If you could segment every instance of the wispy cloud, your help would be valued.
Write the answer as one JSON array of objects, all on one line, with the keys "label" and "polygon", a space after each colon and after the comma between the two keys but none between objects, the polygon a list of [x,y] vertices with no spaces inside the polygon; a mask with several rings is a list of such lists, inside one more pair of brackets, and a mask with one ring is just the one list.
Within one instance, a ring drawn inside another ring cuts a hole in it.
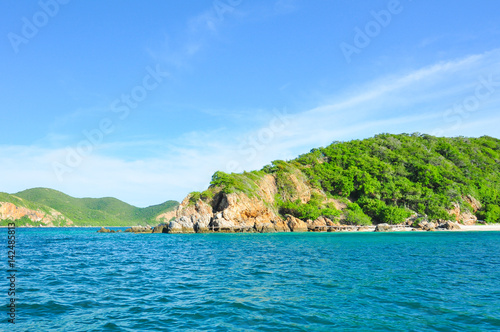
[{"label": "wispy cloud", "polygon": [[[77,169],[59,182],[52,169],[52,161],[64,158],[67,150],[43,148],[35,146],[0,146],[0,182],[4,191],[13,192],[31,187],[40,186],[55,188],[76,196],[114,196],[136,205],[142,206],[159,203],[168,199],[181,199],[191,190],[203,190],[209,183],[211,174],[217,170],[230,171],[237,165],[237,170],[257,169],[276,159],[290,159],[314,147],[325,146],[333,141],[368,137],[381,132],[422,132],[431,133],[439,128],[443,135],[498,136],[500,100],[500,49],[485,53],[439,63],[397,75],[386,76],[377,80],[336,93],[328,101],[314,108],[291,114],[287,114],[282,110],[274,115],[270,110],[266,116],[262,111],[257,121],[249,114],[243,116],[261,125],[253,129],[228,131],[223,128],[188,132],[171,141],[164,141],[160,138],[127,142],[112,142],[104,144]],[[498,86],[488,99],[483,102],[461,122],[461,126],[451,126],[444,115],[446,110],[473,94],[480,78],[490,76]],[[157,151],[138,158],[121,157],[122,153],[113,152],[133,149]]]}]

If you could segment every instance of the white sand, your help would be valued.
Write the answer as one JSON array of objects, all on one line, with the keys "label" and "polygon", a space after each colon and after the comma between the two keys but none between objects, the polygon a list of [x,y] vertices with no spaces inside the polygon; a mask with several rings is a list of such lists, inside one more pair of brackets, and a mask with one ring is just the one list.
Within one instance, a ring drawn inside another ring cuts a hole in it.
[{"label": "white sand", "polygon": [[482,225],[479,224],[475,225],[468,226],[464,225],[460,225],[461,228],[460,231],[500,231],[500,224],[488,224]]}]

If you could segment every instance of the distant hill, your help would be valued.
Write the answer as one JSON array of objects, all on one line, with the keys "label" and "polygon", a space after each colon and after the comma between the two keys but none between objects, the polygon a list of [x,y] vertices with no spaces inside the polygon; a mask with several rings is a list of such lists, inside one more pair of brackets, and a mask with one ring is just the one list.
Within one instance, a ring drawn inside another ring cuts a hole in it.
[{"label": "distant hill", "polygon": [[[35,188],[22,191],[12,195],[0,193],[0,202],[4,202],[33,211],[39,211],[39,213],[58,212],[66,221],[62,223],[58,222],[56,226],[62,225],[75,226],[108,226],[153,225],[158,223],[155,218],[159,215],[166,212],[174,210],[179,203],[175,201],[168,201],[162,204],[157,205],[144,208],[139,208],[131,205],[112,197],[98,198],[75,198],[58,191],[46,188]],[[43,224],[42,220],[38,222],[30,219],[30,213],[26,211],[23,221],[32,225]],[[8,220],[8,215],[0,215],[0,219]]]}]

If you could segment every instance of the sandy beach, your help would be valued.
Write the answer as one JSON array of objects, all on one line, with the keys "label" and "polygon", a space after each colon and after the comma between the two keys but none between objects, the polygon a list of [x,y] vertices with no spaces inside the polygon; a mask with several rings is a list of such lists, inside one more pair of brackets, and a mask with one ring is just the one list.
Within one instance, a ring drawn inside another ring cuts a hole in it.
[{"label": "sandy beach", "polygon": [[472,225],[468,226],[464,225],[460,225],[461,229],[458,231],[500,231],[500,224],[487,224],[483,225],[475,224],[477,225]]}]

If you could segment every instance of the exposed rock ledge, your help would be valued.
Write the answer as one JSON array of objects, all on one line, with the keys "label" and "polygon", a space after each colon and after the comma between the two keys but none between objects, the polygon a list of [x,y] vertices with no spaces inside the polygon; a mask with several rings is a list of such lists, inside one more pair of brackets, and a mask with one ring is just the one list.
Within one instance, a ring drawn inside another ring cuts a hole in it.
[{"label": "exposed rock ledge", "polygon": [[[374,231],[376,226],[368,226],[362,227],[338,224],[342,219],[334,221],[324,217],[320,217],[315,220],[304,221],[289,215],[281,217],[276,210],[274,198],[278,192],[274,176],[268,174],[258,181],[258,191],[253,198],[241,192],[227,194],[220,190],[216,191],[213,197],[209,199],[195,199],[190,194],[186,197],[174,212],[161,217],[165,222],[153,228],[153,233],[173,233],[242,232],[302,232],[313,231],[317,232],[350,231]],[[436,229],[449,230],[459,229],[458,223],[442,220],[435,224],[431,223],[418,225],[417,230],[424,230],[431,231]],[[298,180],[294,182],[299,196],[293,198],[307,202],[311,196],[311,191],[303,189]],[[408,225],[390,225],[377,227],[377,231],[406,231],[414,229]],[[463,211],[458,210],[458,215],[450,213],[452,217],[463,220]],[[470,199],[475,209],[478,204]]]},{"label": "exposed rock ledge", "polygon": [[190,196],[186,197],[176,210],[175,219],[167,223],[162,224],[154,228],[153,233],[193,233],[216,232],[277,232],[302,231],[307,230],[307,226],[304,222],[292,217],[284,220],[272,209],[267,206],[263,201],[256,198],[250,198],[246,195],[242,193],[238,193],[226,194],[221,192],[216,195],[212,201],[213,207],[200,199],[193,203]]},{"label": "exposed rock ledge", "polygon": [[[36,222],[42,225],[52,227],[56,224],[61,223],[70,226],[74,223],[69,219],[65,217],[57,211],[53,210],[46,212],[38,210],[32,210],[24,207],[20,207],[8,202],[0,202],[0,220],[11,220],[15,221],[25,217],[29,218],[32,222]],[[23,226],[22,224],[17,226]],[[31,226],[27,224],[26,226]]]}]

